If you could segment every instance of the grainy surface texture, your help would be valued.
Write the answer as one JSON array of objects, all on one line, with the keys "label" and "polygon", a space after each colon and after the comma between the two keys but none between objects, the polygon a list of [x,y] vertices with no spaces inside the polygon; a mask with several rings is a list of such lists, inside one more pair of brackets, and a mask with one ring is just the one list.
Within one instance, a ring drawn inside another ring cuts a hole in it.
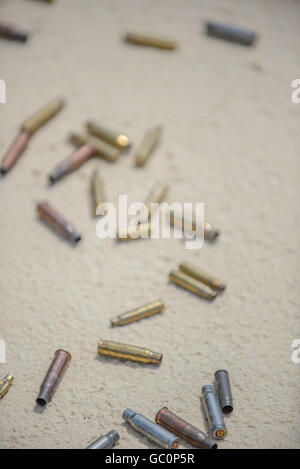
[{"label": "grainy surface texture", "polygon": [[[229,369],[234,397],[234,412],[226,419],[229,435],[220,448],[300,448],[299,407],[300,366],[292,363],[292,341],[300,336],[299,307],[299,124],[300,106],[291,102],[291,81],[299,77],[300,1],[178,0],[58,0],[51,5],[35,0],[0,0],[1,20],[21,26],[32,33],[27,45],[0,40],[1,76],[7,83],[7,104],[0,104],[1,120],[0,150],[2,155],[14,137],[22,121],[47,101],[60,94],[68,96],[68,107],[34,136],[26,153],[0,184],[1,223],[0,228],[1,257],[0,264],[1,319],[0,336],[7,344],[7,363],[0,365],[0,374],[14,373],[15,380],[10,391],[0,403],[0,448],[82,448],[113,428],[121,433],[119,448],[156,448],[144,438],[138,435],[122,421],[121,415],[126,406],[153,419],[158,409],[164,406],[204,430],[199,398],[201,386],[212,382],[214,372],[220,368]],[[108,200],[116,201],[119,194],[128,194],[130,202],[143,200],[157,178],[170,182],[169,201],[205,202],[206,218],[221,229],[220,240],[197,251],[185,250],[182,240],[144,240],[125,243],[97,239],[89,192],[89,178],[97,166],[105,180]],[[96,159],[50,189],[45,177],[56,164],[73,150],[65,137],[91,117],[129,134],[135,147],[115,165]],[[229,288],[211,304],[168,283],[168,272],[183,260],[197,264],[227,282]],[[161,367],[145,366],[96,356],[99,337],[147,347],[164,355]],[[84,237],[76,248],[61,240],[36,219],[35,201],[47,199],[73,222]],[[57,348],[67,349],[74,357],[51,403],[41,413],[34,406],[40,384]],[[202,24],[206,19],[220,20],[256,30],[260,37],[253,49],[205,37]],[[161,297],[167,306],[162,314],[122,328],[109,328],[110,317]],[[130,31],[157,33],[180,41],[179,50],[171,52],[133,46],[122,42],[122,36]],[[162,142],[145,168],[135,168],[133,155],[146,129],[159,123],[165,127]]]}]

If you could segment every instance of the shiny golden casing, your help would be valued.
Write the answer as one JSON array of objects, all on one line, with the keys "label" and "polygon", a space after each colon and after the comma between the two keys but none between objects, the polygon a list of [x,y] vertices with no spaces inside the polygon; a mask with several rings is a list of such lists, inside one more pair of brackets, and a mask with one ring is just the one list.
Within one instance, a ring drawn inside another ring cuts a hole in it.
[{"label": "shiny golden casing", "polygon": [[74,145],[79,147],[87,144],[93,147],[95,151],[95,156],[99,156],[105,159],[110,162],[116,162],[120,155],[120,151],[107,143],[87,133],[83,133],[79,134],[73,132],[70,137],[71,141]]},{"label": "shiny golden casing", "polygon": [[128,33],[125,37],[125,41],[137,45],[152,47],[168,50],[173,50],[177,48],[177,42],[173,40],[170,40],[162,38],[155,36],[146,35],[137,33]]},{"label": "shiny golden casing", "polygon": [[135,165],[140,167],[144,166],[147,162],[151,154],[158,143],[160,139],[162,132],[162,126],[156,126],[156,127],[149,129],[146,133],[136,153],[135,158]]},{"label": "shiny golden casing", "polygon": [[6,394],[11,386],[14,379],[14,377],[10,374],[0,381],[0,399],[2,399]]},{"label": "shiny golden casing", "polygon": [[130,146],[130,141],[128,137],[123,133],[119,133],[111,129],[105,127],[93,121],[88,121],[86,125],[88,132],[94,136],[105,141],[110,144],[121,150],[128,149]]},{"label": "shiny golden casing", "polygon": [[206,272],[196,267],[191,264],[186,262],[182,262],[179,266],[180,270],[186,274],[205,284],[211,288],[215,290],[222,291],[226,288],[226,285],[220,280],[212,276]]},{"label": "shiny golden casing", "polygon": [[120,315],[115,318],[111,320],[111,324],[113,327],[125,325],[143,319],[161,312],[164,308],[164,303],[160,300],[157,301],[143,306],[142,306]]},{"label": "shiny golden casing", "polygon": [[217,293],[213,291],[202,283],[186,274],[180,271],[176,271],[172,270],[169,275],[170,281],[197,295],[210,300],[214,299],[216,297]]},{"label": "shiny golden casing", "polygon": [[98,354],[108,356],[121,359],[148,364],[160,364],[162,358],[162,354],[151,351],[145,348],[140,347],[136,346],[123,344],[118,342],[110,341],[100,340],[98,344]]},{"label": "shiny golden casing", "polygon": [[57,97],[43,107],[32,116],[25,121],[22,126],[22,130],[24,130],[28,132],[32,135],[41,127],[47,122],[51,119],[63,108],[65,103],[65,98]]}]

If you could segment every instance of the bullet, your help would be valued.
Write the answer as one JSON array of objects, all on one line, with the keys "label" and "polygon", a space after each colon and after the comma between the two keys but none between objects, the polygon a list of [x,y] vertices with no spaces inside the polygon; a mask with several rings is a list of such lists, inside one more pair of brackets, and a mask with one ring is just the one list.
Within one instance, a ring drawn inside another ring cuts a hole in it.
[{"label": "bullet", "polygon": [[128,408],[123,412],[123,419],[129,423],[138,433],[140,433],[161,447],[167,449],[177,449],[180,442],[179,438],[174,435],[167,430],[158,425],[150,420],[144,416],[136,413]]},{"label": "bullet", "polygon": [[93,121],[88,121],[86,125],[89,133],[98,138],[103,140],[109,144],[119,149],[123,150],[129,148],[131,144],[129,138],[124,134],[105,127]]},{"label": "bullet", "polygon": [[100,204],[104,203],[106,198],[105,198],[103,182],[101,176],[100,178],[99,174],[97,170],[92,174],[91,183],[91,184],[92,206],[94,215],[97,215],[97,208]]},{"label": "bullet", "polygon": [[201,431],[178,416],[172,412],[166,407],[164,407],[158,411],[155,418],[155,422],[165,428],[179,437],[187,441],[194,446],[203,449],[217,449],[217,444],[205,434]]},{"label": "bullet", "polygon": [[184,262],[179,265],[179,269],[186,274],[205,284],[214,290],[221,291],[223,291],[226,287],[226,285],[220,280],[212,276],[206,272],[196,267],[189,263],[185,262]]},{"label": "bullet", "polygon": [[1,175],[5,175],[14,165],[20,157],[25,150],[27,146],[30,139],[38,129],[44,125],[58,113],[63,107],[65,103],[65,99],[58,97],[49,103],[24,122],[22,126],[19,134],[8,151],[5,155],[3,159],[0,168]]},{"label": "bullet", "polygon": [[256,34],[254,32],[239,28],[231,25],[218,23],[214,22],[206,22],[206,29],[207,35],[215,38],[222,39],[232,42],[240,44],[246,46],[252,46],[256,38]]},{"label": "bullet", "polygon": [[4,379],[0,381],[0,399],[1,399],[6,395],[10,388],[14,379],[13,375],[9,374]]},{"label": "bullet", "polygon": [[158,143],[161,137],[162,131],[162,126],[156,126],[156,127],[149,129],[144,136],[142,141],[135,155],[135,166],[141,167],[145,165]]},{"label": "bullet", "polygon": [[170,212],[170,224],[175,227],[181,229],[182,231],[193,232],[202,236],[204,230],[204,239],[210,241],[214,241],[219,235],[219,231],[215,228],[208,222],[204,222],[203,230],[196,224],[195,220],[189,221],[178,215],[173,212]]},{"label": "bullet", "polygon": [[158,48],[161,49],[169,50],[173,50],[177,48],[177,43],[176,41],[158,37],[157,36],[153,36],[136,33],[128,33],[125,37],[125,41],[133,44],[138,45]]},{"label": "bullet", "polygon": [[207,385],[202,387],[202,398],[201,398],[205,415],[207,420],[208,426],[213,438],[217,439],[221,439],[227,436],[227,431],[222,414],[219,403],[213,389],[211,385]]},{"label": "bullet", "polygon": [[52,228],[59,234],[71,242],[71,243],[76,244],[81,240],[81,236],[70,222],[69,222],[62,216],[52,207],[50,206],[48,202],[45,201],[37,204],[37,212],[40,218],[48,225]]},{"label": "bullet", "polygon": [[28,34],[23,31],[18,29],[13,26],[2,24],[0,24],[0,37],[6,39],[19,42],[24,43],[26,42],[28,38]]},{"label": "bullet", "polygon": [[164,303],[160,300],[159,300],[152,303],[145,305],[122,314],[111,320],[111,325],[114,327],[118,326],[122,326],[130,323],[135,322],[153,315],[160,313],[164,308]]},{"label": "bullet", "polygon": [[229,377],[228,371],[224,370],[218,370],[215,374],[216,388],[219,399],[220,405],[223,413],[228,414],[233,411],[233,402]]},{"label": "bullet", "polygon": [[98,344],[98,354],[108,356],[121,359],[148,364],[160,364],[162,357],[162,353],[153,352],[148,349],[136,346],[123,344],[118,342],[100,340]]},{"label": "bullet", "polygon": [[143,223],[136,226],[131,226],[124,228],[119,228],[117,235],[119,241],[127,241],[139,239],[144,239],[148,238],[151,234],[151,224],[149,223]]},{"label": "bullet", "polygon": [[183,288],[192,292],[193,293],[206,299],[213,300],[217,295],[217,293],[213,291],[197,280],[191,277],[183,272],[179,271],[172,270],[169,275],[170,281]]},{"label": "bullet", "polygon": [[71,355],[67,352],[63,350],[57,350],[55,353],[54,358],[49,368],[45,378],[41,386],[39,394],[35,402],[40,406],[44,406],[49,403],[59,383],[68,364],[71,359]]},{"label": "bullet", "polygon": [[109,449],[113,448],[120,438],[120,436],[118,432],[114,430],[113,430],[106,434],[106,435],[102,436],[86,448],[86,449],[90,450]]}]

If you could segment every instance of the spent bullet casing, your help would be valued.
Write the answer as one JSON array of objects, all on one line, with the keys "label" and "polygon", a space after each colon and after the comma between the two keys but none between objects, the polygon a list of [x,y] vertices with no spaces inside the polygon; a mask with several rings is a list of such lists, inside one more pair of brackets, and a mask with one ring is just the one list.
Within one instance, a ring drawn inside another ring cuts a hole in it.
[{"label": "spent bullet casing", "polygon": [[113,327],[125,325],[159,313],[164,309],[164,304],[160,299],[158,301],[145,305],[128,312],[122,314],[111,320],[111,324]]},{"label": "spent bullet casing", "polygon": [[76,244],[81,240],[81,236],[70,222],[69,222],[62,216],[52,207],[50,206],[48,202],[42,202],[37,204],[37,210],[38,214],[41,219],[58,233],[65,238],[75,244]]},{"label": "spent bullet casing", "polygon": [[67,352],[63,350],[57,350],[55,353],[54,358],[49,368],[45,378],[41,386],[39,394],[35,402],[40,406],[44,406],[49,403],[69,362],[71,359],[71,355]]},{"label": "spent bullet casing", "polygon": [[173,50],[177,48],[177,43],[176,41],[158,37],[157,36],[147,35],[136,33],[128,33],[125,37],[125,41],[133,44],[138,45],[158,48],[161,49],[169,50]]},{"label": "spent bullet casing", "polygon": [[151,224],[149,223],[143,223],[136,226],[131,226],[124,228],[119,228],[117,235],[119,241],[126,241],[139,239],[143,238],[147,238],[150,236],[151,232]]},{"label": "spent bullet casing", "polygon": [[19,42],[24,43],[26,42],[28,38],[28,34],[21,30],[13,26],[2,24],[0,24],[0,37],[3,38],[10,40]]},{"label": "spent bullet casing", "polygon": [[204,239],[210,241],[214,241],[219,235],[219,231],[208,222],[204,222],[204,226],[202,227],[197,226],[195,220],[190,221],[185,219],[181,216],[178,215],[171,211],[170,216],[170,224],[175,227],[180,229],[183,231],[194,232],[202,237],[204,233]]},{"label": "spent bullet casing", "polygon": [[204,433],[178,416],[172,412],[166,407],[165,407],[158,411],[155,418],[155,422],[165,428],[179,437],[187,441],[194,446],[204,449],[217,449],[217,444]]},{"label": "spent bullet casing", "polygon": [[100,340],[98,344],[98,353],[101,355],[132,361],[137,362],[148,364],[160,364],[162,357],[161,353],[154,352],[148,349],[136,346],[124,344],[118,342],[110,341]]},{"label": "spent bullet casing", "polygon": [[142,141],[139,147],[136,152],[135,157],[135,164],[140,167],[145,165],[158,143],[161,137],[162,131],[162,126],[158,126],[148,130],[144,136]]},{"label": "spent bullet casing", "polygon": [[45,124],[57,114],[63,107],[65,103],[65,98],[58,97],[46,105],[32,116],[25,121],[22,126],[19,134],[6,154],[5,154],[0,167],[0,171],[2,175],[6,174],[14,165],[20,157],[25,150],[32,135],[41,127]]},{"label": "spent bullet casing", "polygon": [[9,374],[2,380],[0,380],[0,399],[1,399],[6,395],[10,388],[14,379],[13,375]]},{"label": "spent bullet casing", "polygon": [[94,136],[87,133],[79,133],[81,134],[72,133],[70,137],[71,142],[76,146],[81,146],[87,144],[91,145],[95,151],[95,155],[100,157],[112,163],[117,161],[120,155],[121,151],[122,150],[118,149]]},{"label": "spent bullet casing", "polygon": [[109,449],[113,448],[120,438],[120,436],[118,432],[114,430],[111,431],[105,435],[104,435],[99,438],[86,448],[86,449],[90,450]]},{"label": "spent bullet casing", "polygon": [[207,35],[215,38],[222,39],[232,42],[240,44],[246,46],[252,46],[256,38],[256,34],[254,32],[250,31],[230,25],[213,22],[206,22],[206,29]]},{"label": "spent bullet casing", "polygon": [[213,300],[217,295],[217,293],[206,286],[202,283],[186,274],[180,271],[176,271],[172,270],[169,275],[170,281],[183,288],[193,293],[206,299]]},{"label": "spent bullet casing", "polygon": [[233,411],[233,402],[230,381],[228,372],[225,370],[218,370],[215,374],[216,390],[223,413],[228,414]]},{"label": "spent bullet casing", "polygon": [[159,425],[153,422],[144,416],[136,413],[128,408],[123,412],[123,419],[127,421],[136,431],[142,434],[152,441],[156,443],[161,447],[167,449],[174,449],[178,448],[180,441],[178,437],[171,433],[167,430],[163,428]]},{"label": "spent bullet casing", "polygon": [[94,215],[97,215],[97,208],[100,204],[104,203],[106,198],[105,199],[104,187],[102,179],[99,175],[98,171],[97,170],[92,174],[91,183],[91,184],[92,206]]},{"label": "spent bullet casing", "polygon": [[165,183],[161,181],[157,181],[146,198],[144,202],[148,210],[149,215],[150,214],[149,219],[151,216],[151,204],[155,203],[158,204],[162,203],[168,194],[169,188],[168,184]]},{"label": "spent bullet casing", "polygon": [[53,184],[60,180],[72,172],[79,168],[92,157],[96,154],[95,150],[93,146],[89,144],[85,144],[72,154],[65,159],[55,167],[49,175],[49,180],[50,184]]},{"label": "spent bullet casing", "polygon": [[226,287],[226,285],[220,280],[212,276],[206,272],[189,263],[185,262],[184,262],[179,265],[180,270],[186,274],[205,284],[214,290],[221,291],[223,291]]},{"label": "spent bullet casing", "polygon": [[98,138],[108,143],[113,146],[122,150],[129,148],[131,144],[129,139],[124,133],[120,133],[113,130],[105,127],[93,121],[88,121],[86,125],[89,133]]},{"label": "spent bullet casing", "polygon": [[202,398],[201,398],[205,415],[206,417],[209,429],[212,435],[216,439],[221,439],[227,436],[227,430],[224,421],[221,409],[217,397],[211,385],[207,385],[202,387]]}]

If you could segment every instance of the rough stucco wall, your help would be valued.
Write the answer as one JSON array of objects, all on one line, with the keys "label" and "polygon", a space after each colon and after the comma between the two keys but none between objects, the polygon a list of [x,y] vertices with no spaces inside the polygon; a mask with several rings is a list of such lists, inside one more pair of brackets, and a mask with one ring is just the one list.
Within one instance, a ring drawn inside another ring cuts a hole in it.
[{"label": "rough stucco wall", "polygon": [[[167,0],[163,2],[132,0],[77,0],[59,0],[50,6],[37,1],[1,0],[1,18],[33,32],[27,46],[0,42],[1,76],[7,83],[7,105],[1,105],[1,154],[7,148],[24,118],[53,97],[62,93],[69,98],[67,109],[34,137],[25,155],[0,185],[1,222],[0,227],[1,256],[0,267],[1,316],[0,335],[7,343],[7,365],[0,365],[0,376],[12,371],[16,379],[8,395],[0,402],[0,447],[5,448],[83,448],[100,435],[115,427],[121,434],[120,448],[155,448],[152,444],[135,433],[122,421],[121,414],[127,406],[152,418],[163,404],[203,429],[199,398],[201,386],[211,382],[214,371],[223,366],[230,370],[236,410],[227,420],[229,435],[220,448],[300,447],[299,408],[299,367],[291,362],[291,341],[300,337],[298,280],[299,274],[299,106],[290,103],[291,81],[299,76],[299,29],[300,9],[298,1],[241,1]],[[156,178],[165,179],[171,186],[169,201],[205,202],[206,218],[222,230],[219,241],[198,251],[186,251],[181,240],[149,240],[119,244],[112,240],[99,241],[95,234],[96,221],[90,217],[89,176],[95,167],[99,167],[105,179],[108,199],[116,202],[118,195],[128,193],[130,202],[143,200]],[[137,144],[146,129],[159,122],[165,126],[162,144],[144,170],[133,168],[132,152],[114,166],[95,160],[50,190],[46,184],[46,174],[73,149],[65,140],[70,130],[77,130],[90,116],[126,131]],[[211,304],[167,283],[167,274],[184,258],[218,275],[229,284],[225,293]],[[160,368],[97,358],[97,342],[100,337],[150,347],[165,354]],[[70,218],[85,237],[75,249],[55,236],[35,219],[34,202],[46,198]],[[34,408],[35,398],[54,351],[61,346],[72,353],[73,360],[51,404],[41,413]],[[207,18],[235,23],[259,31],[260,37],[257,47],[248,49],[204,37],[200,25]],[[131,29],[159,33],[179,39],[180,49],[173,54],[122,44],[121,35]],[[164,314],[123,328],[109,329],[110,317],[160,297],[167,303]]]}]

